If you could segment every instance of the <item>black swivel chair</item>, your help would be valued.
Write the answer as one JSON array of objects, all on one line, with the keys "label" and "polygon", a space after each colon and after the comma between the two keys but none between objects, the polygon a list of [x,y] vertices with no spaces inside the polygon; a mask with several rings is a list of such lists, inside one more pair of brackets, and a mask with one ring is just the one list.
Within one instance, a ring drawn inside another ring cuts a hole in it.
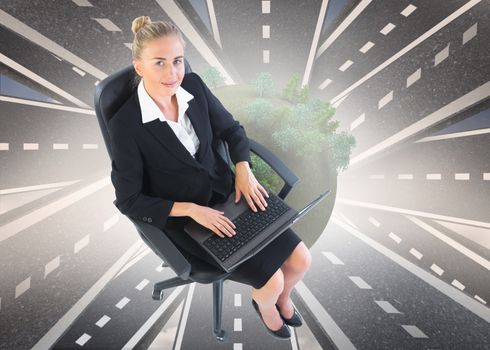
[{"label": "black swivel chair", "polygon": [[[128,217],[135,226],[142,239],[163,261],[163,266],[168,266],[175,272],[177,276],[154,284],[153,296],[154,300],[163,300],[163,290],[170,288],[195,282],[207,284],[213,283],[213,330],[217,339],[221,341],[225,340],[225,332],[221,327],[223,283],[229,274],[199,259],[187,260],[164,232],[155,226],[145,222]],[[137,87],[134,82],[135,72],[132,65],[108,76],[96,86],[94,101],[95,111],[109,156],[112,161],[112,154],[110,137],[107,128],[108,122]],[[299,179],[278,158],[262,145],[250,139],[250,150],[267,163],[283,179],[284,185],[278,195],[283,200]],[[221,156],[231,165],[232,164],[225,141],[217,141],[215,146]],[[191,67],[185,58],[185,74],[191,73]]]}]

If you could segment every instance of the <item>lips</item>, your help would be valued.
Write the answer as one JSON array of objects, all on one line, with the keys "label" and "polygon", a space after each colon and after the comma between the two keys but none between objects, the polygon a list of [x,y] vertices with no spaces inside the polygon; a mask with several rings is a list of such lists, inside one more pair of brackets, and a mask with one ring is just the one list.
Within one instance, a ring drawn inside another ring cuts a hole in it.
[{"label": "lips", "polygon": [[163,85],[165,85],[167,87],[172,87],[176,85],[177,81],[173,82],[167,83],[163,83]]}]

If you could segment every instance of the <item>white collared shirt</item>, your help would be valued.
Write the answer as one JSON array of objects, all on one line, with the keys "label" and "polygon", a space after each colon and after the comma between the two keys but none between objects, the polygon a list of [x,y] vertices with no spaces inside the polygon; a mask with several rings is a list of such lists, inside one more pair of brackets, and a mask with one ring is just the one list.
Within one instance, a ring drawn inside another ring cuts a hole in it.
[{"label": "white collared shirt", "polygon": [[162,122],[167,122],[179,140],[194,158],[197,150],[199,148],[200,142],[197,136],[190,120],[185,112],[188,107],[188,101],[193,100],[193,95],[188,92],[183,88],[179,86],[175,94],[177,99],[178,107],[178,121],[176,122],[167,119],[163,113],[145,89],[143,79],[140,80],[137,91],[140,104],[142,119],[142,123],[150,122],[158,118]]}]

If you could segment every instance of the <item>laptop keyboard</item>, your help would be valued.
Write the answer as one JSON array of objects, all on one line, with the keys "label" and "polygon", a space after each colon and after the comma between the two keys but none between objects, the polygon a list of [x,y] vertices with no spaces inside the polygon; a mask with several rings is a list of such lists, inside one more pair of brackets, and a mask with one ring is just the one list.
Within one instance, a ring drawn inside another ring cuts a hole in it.
[{"label": "laptop keyboard", "polygon": [[204,245],[210,250],[222,261],[226,260],[248,242],[255,237],[279,217],[289,209],[277,196],[271,193],[266,200],[268,205],[264,211],[257,207],[258,211],[254,213],[250,208],[232,221],[236,227],[235,229],[236,235],[231,237],[225,236],[223,239],[215,234],[204,241]]}]

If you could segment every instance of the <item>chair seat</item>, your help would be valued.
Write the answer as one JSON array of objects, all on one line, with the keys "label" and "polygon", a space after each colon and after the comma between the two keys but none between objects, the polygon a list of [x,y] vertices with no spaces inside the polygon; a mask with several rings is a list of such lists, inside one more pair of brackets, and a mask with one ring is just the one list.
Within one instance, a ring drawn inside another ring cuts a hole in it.
[{"label": "chair seat", "polygon": [[223,271],[208,263],[207,262],[192,256],[188,259],[192,267],[189,275],[189,279],[199,283],[210,283],[226,278],[230,273]]}]

